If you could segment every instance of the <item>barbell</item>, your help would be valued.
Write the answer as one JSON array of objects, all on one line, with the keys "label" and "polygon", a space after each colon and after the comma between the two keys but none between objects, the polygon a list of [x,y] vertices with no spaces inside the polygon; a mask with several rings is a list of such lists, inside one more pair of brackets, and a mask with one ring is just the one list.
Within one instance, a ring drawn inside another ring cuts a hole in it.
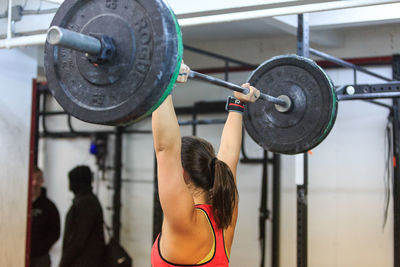
[{"label": "barbell", "polygon": [[[59,8],[52,22],[49,30],[45,47],[45,69],[50,91],[58,102],[68,113],[81,120],[92,123],[108,125],[121,125],[135,122],[151,114],[165,99],[171,92],[178,76],[183,54],[182,34],[175,15],[169,6],[163,0],[128,0],[124,1],[112,0],[66,0]],[[267,150],[278,153],[291,154],[301,153],[310,150],[324,140],[332,128],[336,118],[337,104],[335,89],[330,79],[322,69],[312,60],[294,55],[285,55],[272,58],[262,64],[250,75],[248,82],[261,91],[260,100],[247,106],[244,115],[244,124],[247,131],[254,141]],[[219,85],[238,92],[247,93],[248,89],[192,70],[188,78],[200,80]]]}]

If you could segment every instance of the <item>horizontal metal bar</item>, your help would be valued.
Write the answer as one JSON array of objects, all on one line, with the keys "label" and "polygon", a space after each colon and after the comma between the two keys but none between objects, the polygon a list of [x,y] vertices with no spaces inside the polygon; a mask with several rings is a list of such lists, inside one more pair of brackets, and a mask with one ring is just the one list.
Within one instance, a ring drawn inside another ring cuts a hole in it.
[{"label": "horizontal metal bar", "polygon": [[32,15],[49,14],[56,13],[58,10],[58,8],[50,8],[52,9],[34,10],[24,10],[22,11],[22,15]]},{"label": "horizontal metal bar", "polygon": [[378,101],[370,100],[366,100],[366,102],[377,105],[383,107],[390,109],[394,108],[393,107],[392,105],[386,104]]},{"label": "horizontal metal bar", "polygon": [[83,34],[65,29],[57,26],[53,26],[48,30],[47,39],[48,42],[53,45],[58,45],[64,47],[69,48],[86,53],[88,53],[92,55],[96,55],[100,53],[102,46],[101,42],[96,38]]},{"label": "horizontal metal bar", "polygon": [[39,116],[55,116],[64,115],[68,115],[68,113],[64,111],[48,111],[44,112],[39,112]]},{"label": "horizontal metal bar", "polygon": [[383,76],[368,70],[364,68],[348,62],[338,58],[336,58],[330,55],[314,49],[310,48],[309,50],[311,54],[315,55],[319,57],[327,60],[336,64],[340,66],[351,68],[356,70],[367,74],[381,79],[387,81],[394,81],[391,79]]},{"label": "horizontal metal bar", "polygon": [[126,134],[152,134],[152,130],[123,130],[123,132],[121,133]]},{"label": "horizontal metal bar", "polygon": [[264,160],[261,158],[243,158],[239,160],[241,161],[240,162],[244,164],[262,164]]},{"label": "horizontal metal bar", "polygon": [[47,131],[45,132],[40,132],[39,135],[40,138],[92,138],[93,135],[101,133],[102,134],[111,134],[109,135],[116,134],[112,131],[105,131],[85,132],[75,132],[61,131],[59,132]]},{"label": "horizontal metal bar", "polygon": [[[117,133],[114,131],[77,131],[69,131],[51,132],[49,131],[40,133],[39,136],[41,138],[76,138],[80,137],[81,138],[90,138],[96,134],[104,134],[113,135]],[[212,119],[208,120],[192,120],[180,121],[178,122],[180,126],[199,125],[209,125],[224,124],[226,121],[226,119]],[[152,134],[152,130],[123,130],[122,134]]]},{"label": "horizontal metal bar", "polygon": [[339,101],[353,100],[372,99],[394,98],[399,98],[400,96],[400,92],[385,92],[383,93],[369,93],[363,94],[343,95],[339,95],[337,96]]},{"label": "horizontal metal bar", "polygon": [[220,124],[224,124],[226,121],[226,119],[210,119],[208,120],[195,120],[179,121],[179,125],[181,126],[192,125],[205,125]]},{"label": "horizontal metal bar", "polygon": [[190,71],[190,73],[189,78],[193,79],[200,80],[207,82],[224,87],[234,91],[242,93],[247,94],[249,93],[249,89],[245,88],[243,88],[235,84],[207,75],[194,71]]},{"label": "horizontal metal bar", "polygon": [[125,183],[133,183],[148,184],[154,184],[154,181],[152,180],[148,180],[140,179],[142,180],[136,179],[122,179],[122,182]]},{"label": "horizontal metal bar", "polygon": [[63,0],[43,0],[50,3],[61,4],[65,1]]},{"label": "horizontal metal bar", "polygon": [[0,49],[7,48],[7,49],[20,47],[31,46],[40,45],[45,43],[46,38],[47,34],[38,34],[40,35],[35,35],[19,37],[15,37],[8,39],[1,39],[0,42]]},{"label": "horizontal metal bar", "polygon": [[[76,131],[72,132],[68,131],[58,131],[60,132],[52,131],[45,131],[47,132],[43,132],[39,133],[39,137],[42,138],[91,138],[96,134],[102,134],[113,135],[117,133],[114,131]],[[122,134],[150,134],[153,132],[150,130],[126,130],[122,132],[124,133]]]},{"label": "horizontal metal bar", "polygon": [[[195,71],[191,71],[189,75],[189,78],[194,79],[205,81],[213,84],[221,86],[240,93],[246,94],[250,93],[248,89],[226,81],[207,75]],[[281,99],[265,94],[261,93],[260,95],[260,99],[279,105],[284,107],[287,105],[285,101]]]},{"label": "horizontal metal bar", "polygon": [[347,85],[343,85],[337,88],[336,92],[338,95],[343,94],[350,94],[348,95],[354,94],[373,93],[394,92],[400,92],[400,82],[386,82],[388,83],[376,84],[363,84]]},{"label": "horizontal metal bar", "polygon": [[375,84],[367,84],[345,85],[341,86],[336,92],[339,100],[367,99],[391,98],[395,98],[400,96],[400,82],[387,82],[389,83]]}]

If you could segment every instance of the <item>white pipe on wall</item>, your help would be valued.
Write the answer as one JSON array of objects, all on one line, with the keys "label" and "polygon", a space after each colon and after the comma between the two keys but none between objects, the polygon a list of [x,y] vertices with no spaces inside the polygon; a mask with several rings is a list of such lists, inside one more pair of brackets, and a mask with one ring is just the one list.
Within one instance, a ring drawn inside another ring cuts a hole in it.
[{"label": "white pipe on wall", "polygon": [[0,40],[0,49],[2,49],[7,48],[7,49],[19,47],[29,46],[42,45],[44,44],[46,40],[47,34],[43,34],[39,35],[35,35],[22,37]]},{"label": "white pipe on wall", "polygon": [[258,19],[278,16],[287,15],[299,14],[333,10],[367,6],[387,4],[391,3],[400,2],[397,0],[351,0],[347,1],[336,1],[303,5],[267,9],[241,12],[206,16],[180,19],[179,23],[181,27],[193,26],[228,22],[248,20]]},{"label": "white pipe on wall", "polygon": [[65,1],[63,0],[43,0],[50,3],[59,4],[61,4]]},{"label": "white pipe on wall", "polygon": [[8,5],[8,18],[7,22],[8,20],[7,29],[7,38],[9,41],[12,37],[12,29],[11,31],[12,24],[11,26],[12,22],[12,0],[9,0]]}]

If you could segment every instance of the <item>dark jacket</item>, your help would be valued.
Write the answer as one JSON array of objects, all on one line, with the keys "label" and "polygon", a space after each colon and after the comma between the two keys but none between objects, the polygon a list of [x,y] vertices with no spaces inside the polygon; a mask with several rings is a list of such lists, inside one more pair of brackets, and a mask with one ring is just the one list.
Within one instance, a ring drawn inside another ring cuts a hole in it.
[{"label": "dark jacket", "polygon": [[61,257],[60,267],[101,267],[104,260],[105,247],[105,243],[103,227],[103,215],[101,206],[96,196],[89,190],[76,194],[71,207],[66,216],[65,229],[63,241],[62,258]]},{"label": "dark jacket", "polygon": [[31,212],[32,216],[31,232],[31,236],[30,255],[32,258],[36,257],[40,257],[47,254],[52,246],[57,241],[60,236],[60,219],[58,211],[55,205],[47,197],[45,188],[42,188],[39,198],[35,200],[32,204],[32,208]]}]

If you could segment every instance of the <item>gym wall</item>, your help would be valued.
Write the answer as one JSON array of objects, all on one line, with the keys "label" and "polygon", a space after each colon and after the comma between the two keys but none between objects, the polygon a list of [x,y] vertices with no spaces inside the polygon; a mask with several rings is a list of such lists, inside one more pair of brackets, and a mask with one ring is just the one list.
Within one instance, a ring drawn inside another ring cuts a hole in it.
[{"label": "gym wall", "polygon": [[32,80],[36,77],[37,63],[37,48],[28,48],[24,49],[18,49],[10,51],[0,50],[0,91],[3,95],[0,99],[0,238],[0,266],[15,267],[20,267],[25,265],[26,233],[27,228],[28,196],[29,153],[30,139]]}]

